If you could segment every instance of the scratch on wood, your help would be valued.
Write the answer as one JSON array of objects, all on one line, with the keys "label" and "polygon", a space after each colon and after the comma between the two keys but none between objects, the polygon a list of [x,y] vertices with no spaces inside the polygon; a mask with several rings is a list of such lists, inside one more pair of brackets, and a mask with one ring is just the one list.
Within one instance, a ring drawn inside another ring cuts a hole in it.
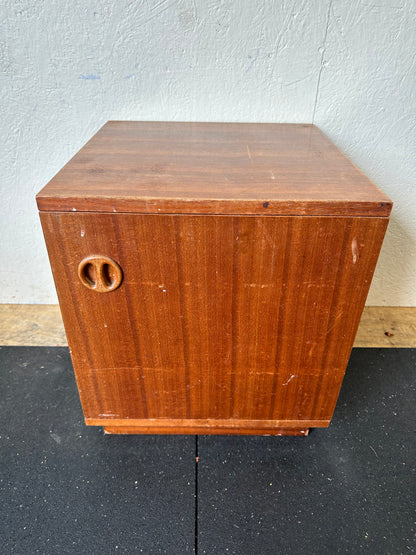
[{"label": "scratch on wood", "polygon": [[250,162],[253,162],[253,158],[252,158],[250,150],[248,144],[246,146],[248,158],[252,161]]},{"label": "scratch on wood", "polygon": [[292,374],[286,382],[282,384],[282,386],[286,386],[297,376],[294,374]]},{"label": "scratch on wood", "polygon": [[353,265],[354,263],[355,265],[359,258],[359,254],[357,240],[356,238],[353,238],[351,246],[352,253],[353,259]]},{"label": "scratch on wood", "polygon": [[343,316],[343,312],[339,312],[337,316],[334,319],[331,325],[327,330],[326,335],[335,327],[337,320],[338,320]]}]

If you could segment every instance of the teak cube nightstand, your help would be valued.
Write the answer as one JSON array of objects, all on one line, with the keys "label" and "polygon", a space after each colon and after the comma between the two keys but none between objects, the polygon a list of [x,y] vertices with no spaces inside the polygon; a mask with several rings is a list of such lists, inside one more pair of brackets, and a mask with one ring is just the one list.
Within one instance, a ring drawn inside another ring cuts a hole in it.
[{"label": "teak cube nightstand", "polygon": [[313,125],[212,123],[108,122],[36,197],[87,425],[102,425],[108,433],[277,434],[306,435],[309,428],[329,426],[393,204]]}]

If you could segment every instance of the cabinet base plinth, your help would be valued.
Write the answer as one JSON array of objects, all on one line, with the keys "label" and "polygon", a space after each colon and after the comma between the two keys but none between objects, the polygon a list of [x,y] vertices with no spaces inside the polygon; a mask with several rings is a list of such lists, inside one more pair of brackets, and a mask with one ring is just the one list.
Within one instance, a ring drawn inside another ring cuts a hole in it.
[{"label": "cabinet base plinth", "polygon": [[202,426],[184,427],[178,427],[162,426],[158,427],[152,426],[147,427],[143,426],[104,426],[104,434],[173,434],[228,435],[265,435],[288,436],[307,436],[310,428],[239,428],[231,427],[227,428],[223,427],[214,427],[210,428]]}]

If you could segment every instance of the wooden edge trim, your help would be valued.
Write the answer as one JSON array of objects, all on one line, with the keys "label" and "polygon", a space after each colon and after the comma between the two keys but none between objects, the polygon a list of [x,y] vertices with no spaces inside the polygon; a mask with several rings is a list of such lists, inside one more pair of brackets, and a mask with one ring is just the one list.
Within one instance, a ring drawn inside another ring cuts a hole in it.
[{"label": "wooden edge trim", "polygon": [[170,419],[164,418],[150,419],[84,418],[87,425],[97,426],[143,428],[153,429],[159,427],[168,429],[177,428],[181,428],[188,429],[193,427],[203,430],[215,429],[219,430],[222,428],[234,430],[243,429],[251,429],[272,430],[278,428],[296,428],[300,429],[312,427],[326,427],[330,424],[330,419],[320,420],[254,420],[232,419]]},{"label": "wooden edge trim", "polygon": [[40,192],[36,197],[37,207],[40,212],[53,212],[82,213],[87,212],[100,213],[107,213],[111,207],[110,213],[152,214],[159,215],[218,215],[245,216],[249,215],[266,216],[316,216],[389,217],[393,204],[391,200],[358,201],[338,200],[300,200],[296,201],[281,199],[241,199],[237,201],[232,199],[213,199],[208,200],[172,198],[144,198],[128,197],[121,199],[114,197],[92,197],[85,196],[81,199],[77,197],[61,197]]},{"label": "wooden edge trim", "polygon": [[135,210],[136,211],[120,210],[115,210],[111,211],[105,210],[68,210],[62,209],[52,210],[39,209],[39,215],[53,213],[57,215],[63,215],[70,214],[76,217],[77,215],[112,215],[149,216],[184,216],[207,217],[263,217],[286,218],[293,217],[338,218],[342,219],[349,218],[374,218],[389,219],[390,214],[365,214],[343,213],[308,213],[300,214],[289,212],[272,213],[254,212],[247,213],[239,212],[206,212],[166,211],[150,212]]},{"label": "wooden edge trim", "polygon": [[287,436],[307,436],[309,432],[309,428],[275,428],[271,429],[259,428],[249,428],[245,429],[237,428],[215,428],[187,427],[145,427],[123,426],[104,426],[104,434],[114,435],[147,434],[192,435],[260,435]]}]

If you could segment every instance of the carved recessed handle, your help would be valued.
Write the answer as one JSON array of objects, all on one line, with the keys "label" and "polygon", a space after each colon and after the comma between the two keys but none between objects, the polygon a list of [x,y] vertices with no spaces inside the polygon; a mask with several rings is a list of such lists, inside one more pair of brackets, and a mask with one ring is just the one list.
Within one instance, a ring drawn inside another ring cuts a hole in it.
[{"label": "carved recessed handle", "polygon": [[78,275],[80,280],[83,285],[90,289],[101,293],[105,293],[113,291],[118,288],[122,281],[123,277],[122,269],[117,262],[107,256],[99,255],[90,255],[82,260],[78,267]]}]

